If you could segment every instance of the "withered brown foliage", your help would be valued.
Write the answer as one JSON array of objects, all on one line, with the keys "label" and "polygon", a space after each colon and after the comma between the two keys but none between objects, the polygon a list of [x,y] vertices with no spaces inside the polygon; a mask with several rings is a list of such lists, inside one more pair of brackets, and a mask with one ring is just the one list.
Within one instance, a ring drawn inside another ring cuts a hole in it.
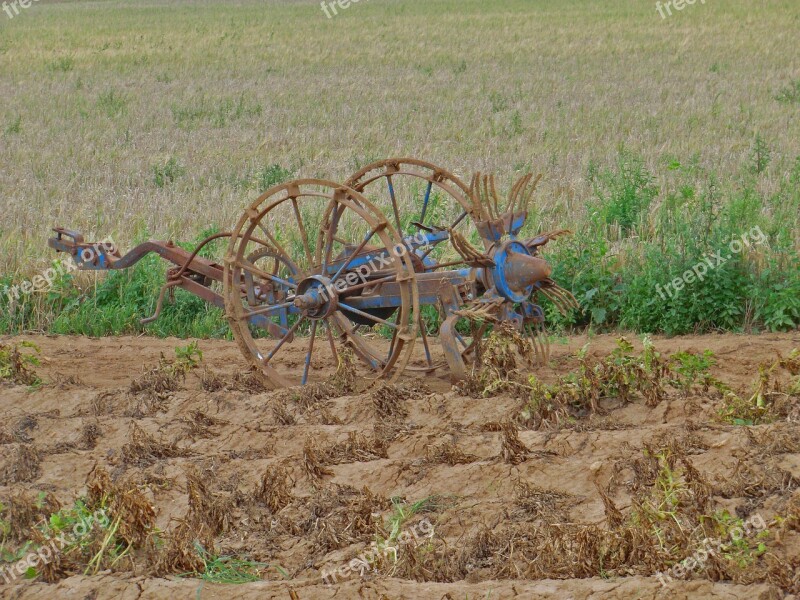
[{"label": "withered brown foliage", "polygon": [[360,490],[350,486],[332,485],[317,490],[299,509],[303,516],[299,521],[299,531],[312,535],[316,543],[326,552],[356,543],[366,543],[374,539],[375,535],[388,535],[383,529],[381,513],[391,507],[391,501],[374,493],[366,487]]},{"label": "withered brown foliage", "polygon": [[290,504],[292,500],[291,490],[294,484],[288,471],[285,467],[279,466],[274,466],[266,469],[262,475],[254,491],[254,498],[265,505],[273,514],[278,512]]},{"label": "withered brown foliage", "polygon": [[202,389],[207,392],[228,391],[234,391],[243,392],[251,394],[258,394],[268,392],[269,388],[263,379],[251,369],[235,372],[233,376],[226,376],[214,372],[206,366],[200,375],[200,380]]},{"label": "withered brown foliage", "polygon": [[107,471],[103,467],[95,466],[87,478],[87,483],[89,506],[107,506],[110,520],[118,523],[118,535],[126,542],[137,548],[143,548],[154,531],[156,514],[154,508],[134,482],[125,480],[113,482]]},{"label": "withered brown foliage", "polygon": [[0,460],[1,467],[0,470],[0,484],[5,485],[10,485],[16,483],[29,482],[38,479],[41,474],[41,454],[32,444],[25,444],[13,443],[10,450],[4,449],[4,456]]},{"label": "withered brown foliage", "polygon": [[296,402],[302,410],[308,411],[329,400],[354,393],[357,387],[356,374],[358,370],[354,368],[355,356],[350,348],[345,348],[338,354],[338,365],[335,374],[325,381],[313,383],[286,391],[286,397]]},{"label": "withered brown foliage", "polygon": [[501,456],[503,461],[513,465],[517,465],[525,461],[528,457],[530,451],[519,438],[519,433],[517,427],[512,421],[509,420],[502,423],[501,428]]},{"label": "withered brown foliage", "polygon": [[738,425],[749,424],[770,423],[777,420],[784,420],[795,423],[800,417],[800,377],[798,373],[800,361],[800,349],[795,348],[786,358],[780,355],[773,363],[763,363],[759,365],[759,373],[752,385],[752,391],[743,395],[737,394],[721,382],[715,382],[723,395],[723,402],[719,412],[724,420]]},{"label": "withered brown foliage", "polygon": [[274,399],[271,405],[271,411],[276,422],[281,425],[290,426],[296,424],[296,419],[289,408],[285,398],[279,398]]},{"label": "withered brown foliage", "polygon": [[97,441],[102,435],[102,431],[97,423],[85,423],[81,429],[79,441],[81,447],[86,450],[92,450],[97,446]]},{"label": "withered brown foliage", "polygon": [[212,479],[202,473],[194,466],[190,465],[185,468],[189,508],[187,520],[198,529],[205,527],[214,535],[228,531],[231,527],[233,518],[232,513],[237,501],[235,493],[222,493],[211,489]]},{"label": "withered brown foliage", "polygon": [[333,444],[322,449],[319,453],[319,458],[322,464],[327,465],[345,464],[355,462],[366,462],[383,458],[388,458],[388,453],[385,441],[376,437],[369,437],[351,430],[345,440]]},{"label": "withered brown foliage", "polygon": [[3,501],[4,510],[0,515],[0,519],[9,524],[8,539],[18,542],[27,541],[30,537],[32,527],[48,519],[50,515],[58,511],[61,507],[56,497],[51,493],[46,493],[42,498],[23,490],[14,490],[8,500]]},{"label": "withered brown foliage", "polygon": [[448,441],[432,447],[429,447],[426,451],[426,462],[433,464],[446,464],[452,466],[472,463],[480,460],[478,456],[472,454],[466,453],[458,447],[456,443],[452,441]]},{"label": "withered brown foliage", "polygon": [[202,438],[207,438],[219,436],[219,428],[229,422],[212,416],[200,410],[192,410],[187,417],[183,417],[178,420],[183,423],[185,435],[193,441]]},{"label": "withered brown foliage", "polygon": [[203,524],[198,525],[185,519],[177,519],[177,524],[170,530],[164,534],[163,545],[161,549],[153,552],[150,558],[151,567],[150,571],[152,575],[162,577],[167,575],[185,573],[202,572],[204,568],[203,559],[196,547],[197,543],[210,553],[214,553],[214,534]]},{"label": "withered brown foliage", "polygon": [[518,519],[543,519],[549,522],[559,522],[568,521],[569,508],[575,497],[565,492],[543,489],[528,482],[519,480],[514,485],[514,502],[517,509],[514,516]]},{"label": "withered brown foliage", "polygon": [[800,452],[800,437],[797,425],[786,423],[775,423],[756,430],[749,428],[745,428],[744,430],[749,439],[750,443],[757,448],[760,455],[767,456]]},{"label": "withered brown foliage", "polygon": [[32,414],[27,414],[15,421],[12,430],[13,440],[22,443],[31,443],[33,439],[30,434],[39,427],[37,416]]},{"label": "withered brown foliage", "polygon": [[781,495],[792,492],[800,486],[800,480],[778,465],[780,461],[774,457],[755,457],[739,458],[736,462],[732,474],[726,475],[717,479],[715,487],[715,493],[725,498],[744,498],[762,499],[775,494]]},{"label": "withered brown foliage", "polygon": [[[544,492],[528,484],[519,483],[515,491],[517,505],[527,509],[533,519],[516,522],[501,518],[472,532],[454,549],[438,536],[425,543],[402,548],[396,563],[381,566],[382,571],[393,576],[421,581],[458,581],[474,577],[482,579],[559,579],[639,575],[648,576],[667,569],[701,549],[706,538],[727,540],[727,524],[713,517],[714,507],[710,494],[711,486],[679,448],[658,447],[645,451],[655,466],[634,472],[635,484],[629,486],[634,492],[630,509],[623,510],[617,507],[605,488],[598,485],[599,495],[605,506],[606,525],[568,523],[566,517],[567,499]],[[713,554],[698,572],[714,580],[726,580],[744,583],[767,581],[789,591],[797,590],[797,558],[781,559],[770,551],[762,556],[755,551],[729,546],[724,551]],[[784,528],[800,528],[800,497],[799,493],[795,504],[788,508]],[[750,539],[748,543],[755,549],[756,540]]]},{"label": "withered brown foliage", "polygon": [[312,480],[318,480],[324,477],[333,475],[334,472],[324,466],[324,455],[312,437],[308,437],[304,443],[303,454],[303,462],[304,468],[308,476]]},{"label": "withered brown foliage", "polygon": [[462,394],[475,398],[491,397],[500,393],[507,393],[521,397],[527,396],[528,385],[518,368],[517,360],[521,357],[530,364],[533,356],[533,347],[529,339],[525,338],[511,325],[504,323],[498,323],[486,339],[478,338],[472,367],[468,369],[467,377],[454,386]]},{"label": "withered brown foliage", "polygon": [[215,487],[216,480],[212,473],[199,471],[195,466],[190,465],[185,468],[188,502],[188,510],[185,516],[175,520],[175,526],[165,534],[162,547],[153,553],[150,560],[153,574],[159,576],[176,573],[195,572],[203,572],[204,564],[198,546],[210,554],[215,554],[215,541],[218,535],[231,530],[234,524],[234,509],[245,500],[238,491],[239,477],[234,475],[229,482],[218,483]]},{"label": "withered brown foliage", "polygon": [[162,352],[158,365],[145,370],[139,377],[132,380],[128,390],[132,394],[141,394],[154,395],[160,398],[168,397],[171,393],[179,390],[186,377],[186,371],[182,369],[177,369],[173,368],[173,362],[166,359]]},{"label": "withered brown foliage", "polygon": [[191,451],[178,447],[176,442],[166,442],[158,440],[147,432],[136,423],[132,423],[129,435],[129,442],[124,445],[121,450],[122,459],[125,463],[138,466],[147,466],[159,460],[180,457],[191,456]]},{"label": "withered brown foliage", "polygon": [[433,392],[422,382],[400,383],[393,383],[381,382],[370,391],[370,396],[373,402],[376,418],[381,420],[404,419],[409,415],[407,404],[409,400],[416,398],[423,398],[428,396]]}]

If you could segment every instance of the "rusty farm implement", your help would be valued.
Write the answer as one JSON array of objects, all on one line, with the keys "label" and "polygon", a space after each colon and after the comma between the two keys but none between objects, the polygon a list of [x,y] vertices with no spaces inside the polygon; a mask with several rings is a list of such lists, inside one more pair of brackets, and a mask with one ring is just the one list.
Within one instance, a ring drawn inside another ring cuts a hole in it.
[{"label": "rusty farm implement", "polygon": [[[468,186],[452,174],[427,162],[411,159],[390,159],[367,165],[343,184],[323,180],[299,179],[270,188],[247,208],[233,230],[205,238],[191,253],[168,241],[146,241],[123,256],[114,246],[87,243],[79,233],[57,228],[48,244],[57,251],[68,253],[82,270],[124,270],[152,251],[171,263],[153,315],[142,322],[158,318],[166,295],[179,287],[224,310],[235,339],[247,360],[275,386],[303,385],[327,377],[345,347],[354,354],[363,377],[395,380],[404,370],[431,371],[446,366],[454,379],[463,378],[475,360],[480,340],[493,325],[506,324],[527,337],[539,360],[546,360],[549,351],[538,295],[547,297],[561,310],[576,307],[575,299],[550,278],[551,270],[539,250],[563,231],[543,233],[527,240],[518,237],[528,215],[528,204],[538,181],[528,175],[515,182],[505,202],[501,201],[492,176],[476,174]],[[219,262],[200,256],[202,248],[221,237],[229,240],[225,255]],[[445,361],[436,361],[429,342],[435,321]],[[419,338],[424,352],[413,352]]]}]

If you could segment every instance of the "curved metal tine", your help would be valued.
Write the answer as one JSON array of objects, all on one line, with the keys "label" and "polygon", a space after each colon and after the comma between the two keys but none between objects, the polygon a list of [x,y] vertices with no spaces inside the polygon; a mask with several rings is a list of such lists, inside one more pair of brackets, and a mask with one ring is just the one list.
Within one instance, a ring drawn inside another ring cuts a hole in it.
[{"label": "curved metal tine", "polygon": [[420,218],[419,223],[424,225],[424,221],[426,214],[431,192],[432,190],[433,182],[429,180],[427,187],[425,195],[423,202],[423,205]]},{"label": "curved metal tine", "polygon": [[544,348],[540,347],[538,340],[536,338],[536,332],[535,325],[532,327],[526,327],[525,330],[531,343],[533,347],[533,351],[536,356],[534,364],[540,363],[542,359],[542,355],[544,351]]},{"label": "curved metal tine", "polygon": [[549,362],[550,358],[551,349],[549,337],[547,334],[544,324],[541,324],[541,334],[544,340],[545,344],[545,363]]},{"label": "curved metal tine", "polygon": [[499,197],[496,190],[495,183],[495,175],[491,174],[490,178],[490,182],[492,198],[494,205],[495,213],[498,218],[500,215]]},{"label": "curved metal tine", "polygon": [[527,208],[533,195],[537,188],[539,183],[542,178],[542,174],[538,174],[531,185],[526,189],[528,190],[523,190],[524,194],[522,204],[521,206],[522,210],[527,210]]},{"label": "curved metal tine", "polygon": [[546,365],[548,358],[548,352],[546,336],[545,338],[542,334],[541,324],[536,323],[534,330],[537,342],[541,350],[540,365]]},{"label": "curved metal tine", "polygon": [[297,319],[295,323],[278,343],[268,354],[262,361],[265,366],[274,356],[280,349],[289,338],[293,337],[293,335],[296,331],[300,324],[304,319],[302,317]]},{"label": "curved metal tine", "polygon": [[547,340],[540,335],[541,331],[539,324],[534,324],[530,331],[531,338],[537,348],[537,362],[543,366],[547,364],[549,353]]},{"label": "curved metal tine", "polygon": [[155,312],[151,317],[140,319],[140,324],[145,325],[155,321],[159,318],[162,310],[164,297],[168,289],[170,289],[181,284],[181,280],[175,280],[165,283],[160,291]]},{"label": "curved metal tine", "polygon": [[311,361],[313,351],[317,328],[319,321],[314,320],[311,327],[309,347],[305,359],[303,375],[301,381],[301,385],[305,385],[307,384]]},{"label": "curved metal tine", "polygon": [[403,235],[396,197],[391,175],[387,174],[386,176],[387,180],[388,188],[392,205],[397,228],[398,234],[402,236]]},{"label": "curved metal tine", "polygon": [[291,289],[296,289],[297,285],[274,275],[267,273],[254,265],[242,257],[241,259],[236,260],[235,265],[253,274],[263,278],[271,280],[284,286]]},{"label": "curved metal tine", "polygon": [[[526,343],[530,344],[534,355],[538,357],[538,350],[535,344],[532,339],[530,332],[530,328],[527,327],[525,323],[523,323],[520,332],[521,337],[525,340]],[[524,361],[530,364],[528,356],[523,356]]]},{"label": "curved metal tine", "polygon": [[385,325],[396,330],[399,329],[397,325],[386,320],[375,316],[361,310],[339,301],[338,305],[340,309],[342,308],[349,312],[362,316],[383,325]]},{"label": "curved metal tine", "polygon": [[519,179],[512,187],[512,189],[509,195],[509,204],[508,211],[513,213],[517,205],[517,202],[521,194],[525,189],[525,187],[532,176],[530,172]]},{"label": "curved metal tine", "polygon": [[293,209],[299,228],[305,253],[308,261],[308,268],[310,272],[314,264],[313,256],[309,244],[307,233],[304,225],[296,198],[292,196],[291,201]]},{"label": "curved metal tine", "polygon": [[496,218],[497,216],[493,211],[492,199],[490,193],[489,182],[491,174],[484,175],[483,184],[484,201],[489,211],[491,218]]}]

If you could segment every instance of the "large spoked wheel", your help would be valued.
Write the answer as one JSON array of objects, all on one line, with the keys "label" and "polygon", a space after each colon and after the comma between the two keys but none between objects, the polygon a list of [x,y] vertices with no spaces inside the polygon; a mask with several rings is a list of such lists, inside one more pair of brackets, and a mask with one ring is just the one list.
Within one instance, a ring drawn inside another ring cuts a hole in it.
[{"label": "large spoked wheel", "polygon": [[339,365],[339,357],[349,349],[358,359],[356,376],[362,379],[396,379],[411,358],[416,332],[419,299],[412,257],[402,250],[402,239],[389,220],[359,192],[333,182],[309,179],[291,182],[269,189],[247,209],[234,230],[225,260],[224,289],[227,317],[234,336],[247,360],[274,385],[282,387],[318,382],[328,378]]},{"label": "large spoked wheel", "polygon": [[[418,247],[414,257],[417,273],[445,273],[466,268],[467,264],[463,256],[458,253],[450,242],[450,235],[439,235],[443,232],[451,231],[483,252],[486,247],[476,228],[474,210],[469,188],[454,174],[429,162],[407,158],[393,158],[369,164],[349,178],[345,184],[364,194],[392,223],[408,239],[423,233],[433,236],[437,241]],[[423,309],[418,323],[425,351],[425,363],[410,366],[411,370],[432,370],[439,367],[432,358],[427,335],[436,332],[444,316]],[[474,340],[470,339],[470,331],[482,336],[486,328],[477,330],[462,322],[457,329],[451,328],[463,360],[468,362],[475,348]],[[464,305],[460,298],[455,304]],[[447,357],[449,363],[455,357]]]}]

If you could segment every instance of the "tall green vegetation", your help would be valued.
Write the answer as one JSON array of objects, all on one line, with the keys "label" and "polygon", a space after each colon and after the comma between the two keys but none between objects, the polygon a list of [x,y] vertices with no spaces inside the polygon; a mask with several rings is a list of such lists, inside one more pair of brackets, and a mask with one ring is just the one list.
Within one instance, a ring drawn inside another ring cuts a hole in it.
[{"label": "tall green vegetation", "polygon": [[[548,248],[548,258],[554,265],[554,279],[575,294],[584,311],[563,317],[550,306],[547,315],[561,327],[582,326],[675,334],[716,330],[785,330],[800,326],[800,265],[797,234],[800,223],[800,158],[774,194],[766,196],[758,191],[757,178],[763,165],[763,148],[755,159],[754,168],[724,190],[719,188],[717,177],[694,164],[671,163],[673,190],[657,192],[642,162],[623,151],[615,168],[589,171],[597,192],[588,217],[571,238],[565,238]],[[694,277],[678,291],[666,286],[703,261],[710,266],[702,279]],[[741,251],[732,251],[731,242],[748,238]],[[719,265],[717,255],[726,260]]]}]

